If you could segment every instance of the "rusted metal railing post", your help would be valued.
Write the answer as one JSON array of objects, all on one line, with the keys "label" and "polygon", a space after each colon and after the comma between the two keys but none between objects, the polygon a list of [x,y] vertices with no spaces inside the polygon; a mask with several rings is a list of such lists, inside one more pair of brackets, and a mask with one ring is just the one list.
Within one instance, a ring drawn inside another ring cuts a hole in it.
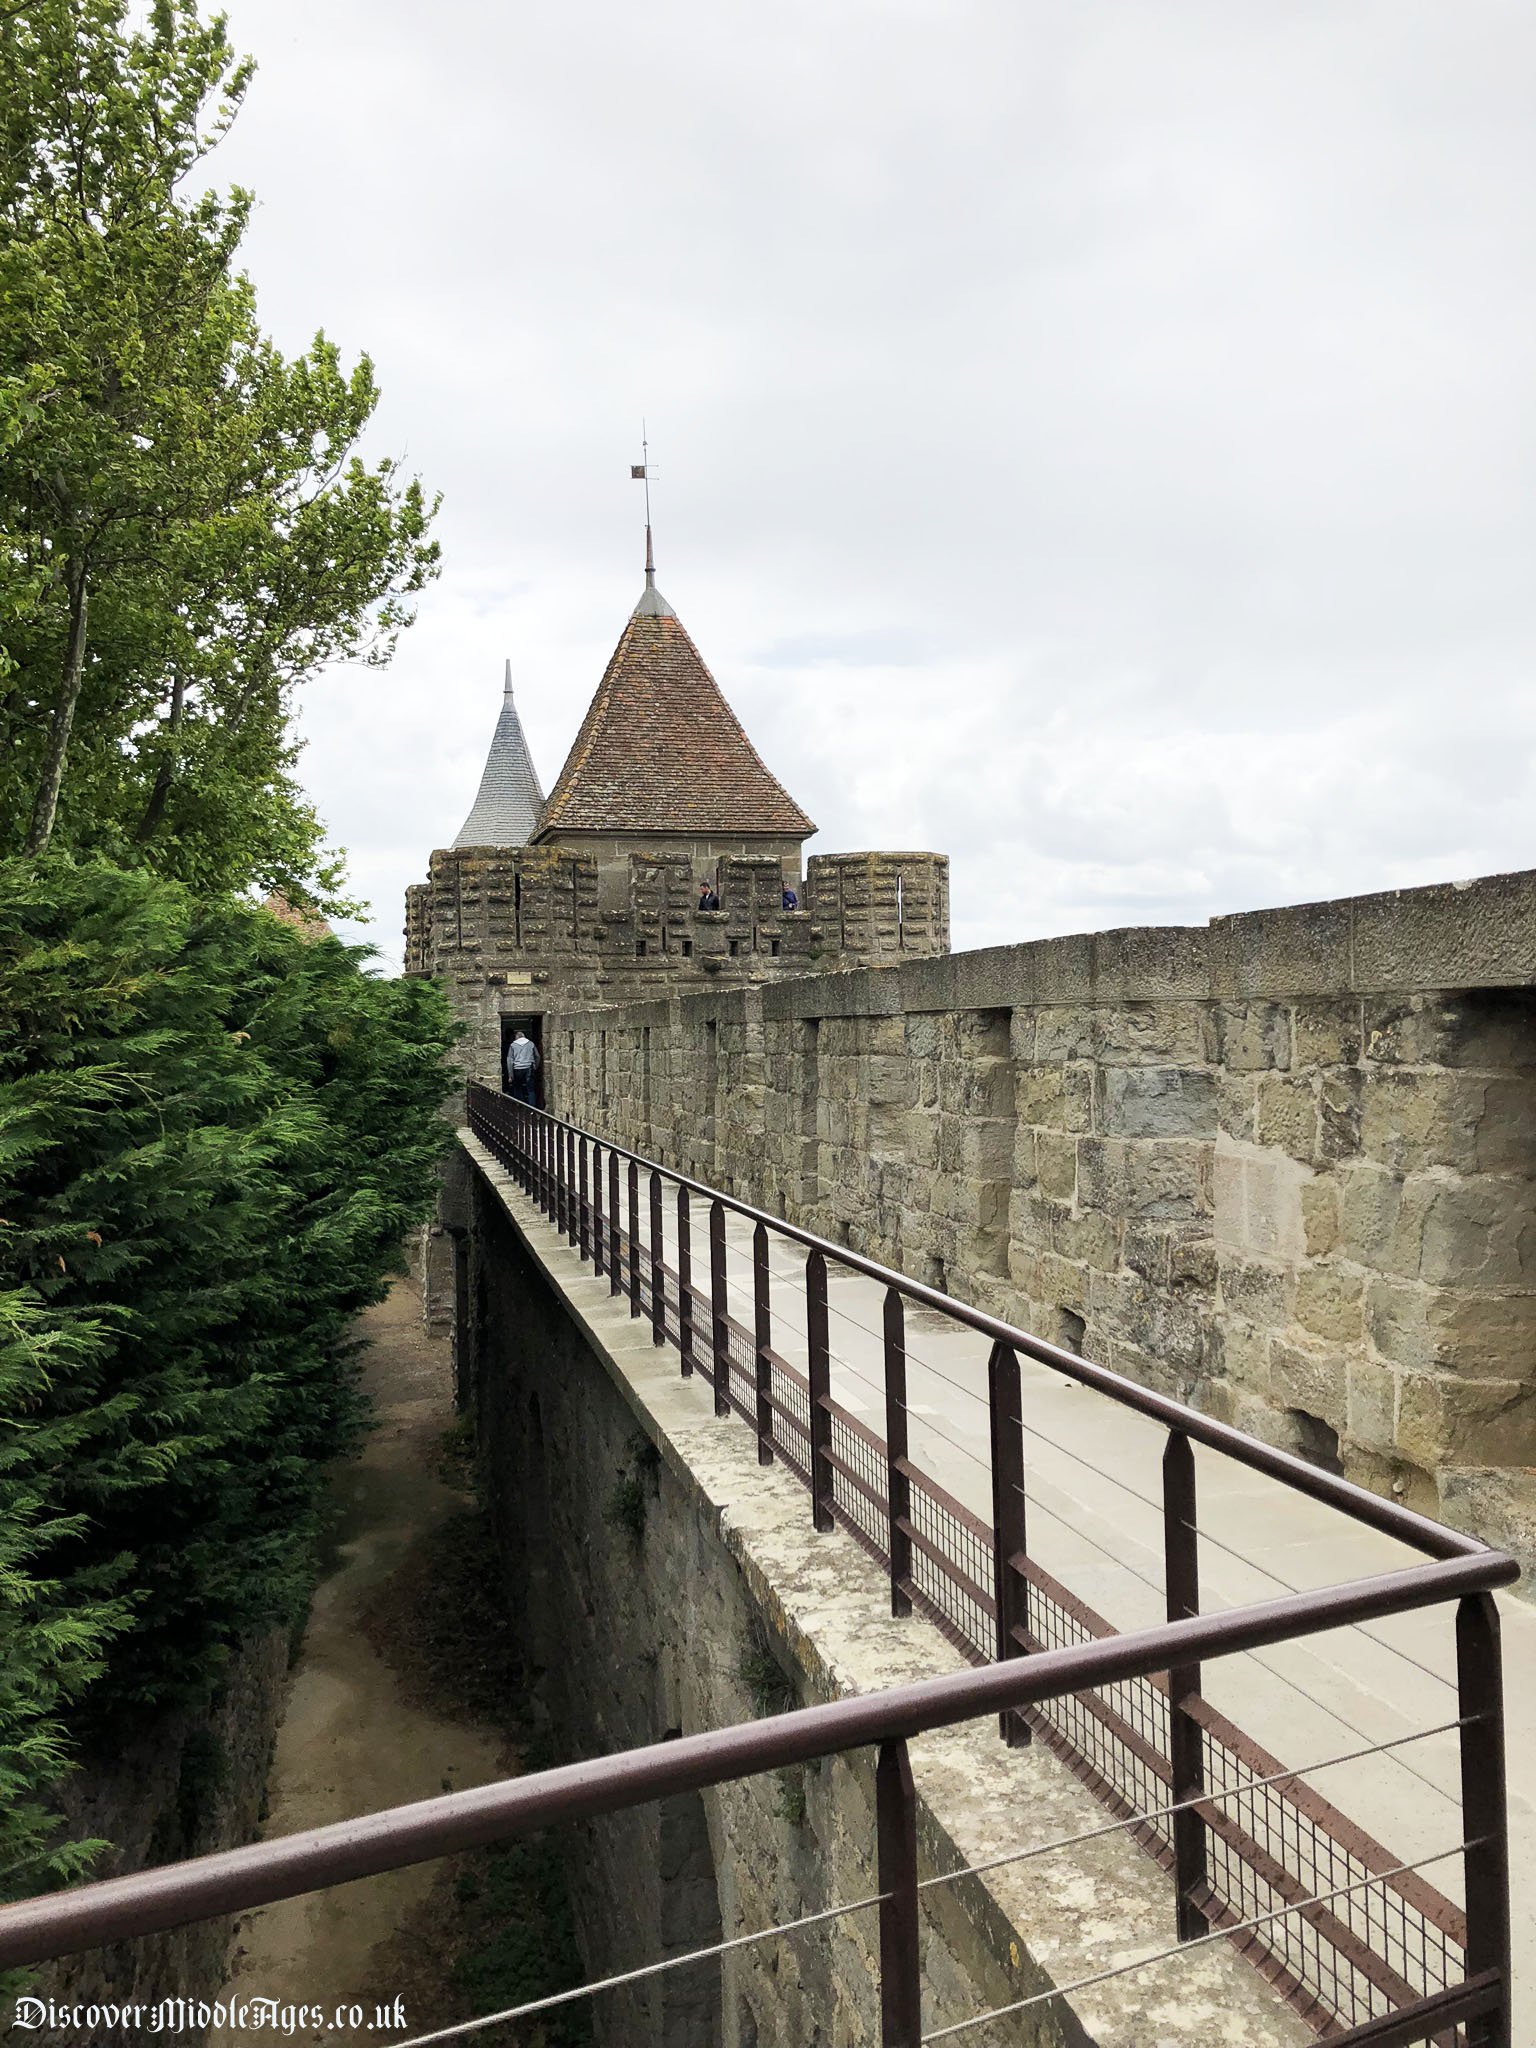
[{"label": "rusted metal railing post", "polygon": [[709,1223],[711,1291],[713,1405],[715,1416],[727,1416],[731,1411],[729,1392],[730,1380],[725,1214],[723,1204],[716,1200],[711,1203]]},{"label": "rusted metal railing post", "polygon": [[594,1139],[591,1148],[592,1183],[591,1229],[592,1256],[594,1275],[600,1277],[604,1271],[603,1164],[603,1147]]},{"label": "rusted metal railing post", "polygon": [[691,1288],[691,1251],[689,1194],[686,1186],[679,1184],[677,1195],[678,1339],[683,1376],[691,1376],[693,1371],[693,1302]]},{"label": "rusted metal railing post", "polygon": [[578,1168],[578,1188],[576,1222],[576,1235],[580,1258],[584,1261],[588,1258],[590,1249],[589,1167],[587,1138],[578,1134],[576,1141]]},{"label": "rusted metal railing post", "polygon": [[663,1200],[661,1177],[657,1170],[652,1168],[649,1175],[651,1318],[654,1345],[661,1346],[666,1340],[664,1271]]},{"label": "rusted metal railing post", "polygon": [[555,1222],[557,1233],[563,1237],[568,1236],[568,1206],[567,1133],[564,1125],[556,1124],[552,1127],[552,1144],[555,1204]]},{"label": "rusted metal railing post", "polygon": [[1464,1597],[1457,1606],[1456,1636],[1459,1701],[1462,1816],[1467,1933],[1465,1968],[1469,1979],[1489,1970],[1499,1973],[1501,1992],[1499,2011],[1468,2022],[1468,2048],[1512,2048],[1511,1948],[1505,1742],[1500,1621],[1492,1594],[1483,1592]]},{"label": "rusted metal railing post", "polygon": [[911,1577],[910,1486],[904,1467],[909,1454],[903,1297],[895,1288],[886,1289],[883,1320],[888,1539],[888,1559],[892,1616],[900,1618],[911,1614],[912,1602],[906,1589]]},{"label": "rusted metal railing post", "polygon": [[[1162,1461],[1166,1613],[1170,1622],[1192,1617],[1200,1612],[1196,1478],[1192,1442],[1180,1431],[1169,1433]],[[1187,1702],[1200,1696],[1202,1667],[1196,1661],[1169,1671],[1169,1732],[1173,1803],[1199,1798],[1204,1790],[1201,1726],[1188,1710]],[[1198,1811],[1185,1806],[1171,1816],[1176,1896],[1176,1932],[1181,1941],[1195,1940],[1209,1931],[1209,1922],[1194,1894],[1207,1882],[1207,1840],[1205,1823]]]},{"label": "rusted metal railing post", "polygon": [[826,1260],[820,1249],[812,1247],[806,1258],[807,1334],[809,1396],[810,1474],[814,1527],[822,1533],[833,1529],[833,1470],[828,1457],[831,1440],[830,1389],[830,1354]]},{"label": "rusted metal railing post", "polygon": [[[993,1344],[988,1369],[993,1504],[994,1594],[996,1609],[996,1657],[1000,1661],[1025,1653],[1015,1630],[1027,1630],[1028,1612],[1026,1585],[1013,1560],[1026,1550],[1026,1528],[1020,1370],[1016,1351],[999,1341]],[[1020,1714],[1006,1710],[999,1717],[1000,1732],[1011,1748],[1028,1746],[1032,1733]]]},{"label": "rusted metal railing post", "polygon": [[921,2048],[921,1995],[916,1813],[915,1792],[905,1740],[887,1740],[880,1745],[876,1773],[878,1883],[881,1896],[879,1923],[882,2048]]},{"label": "rusted metal railing post", "polygon": [[773,1462],[772,1417],[772,1369],[769,1354],[772,1342],[768,1232],[765,1225],[760,1221],[754,1228],[753,1244],[755,1380],[755,1411],[758,1463],[765,1466]]},{"label": "rusted metal railing post", "polygon": [[611,1295],[618,1295],[624,1289],[621,1273],[622,1251],[622,1234],[620,1218],[620,1189],[618,1152],[610,1146],[609,1153],[608,1199],[608,1265]]},{"label": "rusted metal railing post", "polygon": [[637,1160],[630,1158],[628,1169],[628,1292],[631,1318],[638,1318],[641,1313],[639,1270],[639,1169]]}]

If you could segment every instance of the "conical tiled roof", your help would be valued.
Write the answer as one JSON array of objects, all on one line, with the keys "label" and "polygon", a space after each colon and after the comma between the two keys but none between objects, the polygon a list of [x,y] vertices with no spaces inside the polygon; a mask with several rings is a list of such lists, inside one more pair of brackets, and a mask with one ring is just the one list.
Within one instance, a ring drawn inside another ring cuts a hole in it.
[{"label": "conical tiled roof", "polygon": [[543,797],[514,704],[509,659],[506,669],[503,703],[475,801],[466,822],[452,844],[456,847],[491,846],[520,846],[528,843],[537,825]]},{"label": "conical tiled roof", "polygon": [[659,831],[805,838],[817,829],[761,761],[689,636],[647,572],[645,590],[624,630],[539,822],[541,840],[567,831]]}]

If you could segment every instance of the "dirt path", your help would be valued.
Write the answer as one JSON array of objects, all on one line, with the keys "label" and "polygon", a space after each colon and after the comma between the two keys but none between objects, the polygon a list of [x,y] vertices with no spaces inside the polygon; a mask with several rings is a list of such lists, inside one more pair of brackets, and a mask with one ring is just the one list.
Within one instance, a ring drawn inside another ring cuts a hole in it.
[{"label": "dirt path", "polygon": [[[386,1301],[364,1317],[364,1382],[376,1405],[377,1423],[362,1452],[338,1471],[333,1486],[335,1520],[275,1755],[264,1836],[281,1835],[505,1776],[513,1761],[494,1727],[436,1712],[374,1646],[396,1581],[404,1604],[414,1559],[448,1518],[464,1512],[466,1498],[437,1473],[438,1443],[452,1416],[448,1345],[423,1334],[419,1298],[399,1281]],[[379,2041],[374,2009],[392,2004],[402,1987],[381,1981],[373,1953],[423,1904],[439,1867],[429,1864],[262,1908],[239,1922],[225,1997],[324,2007],[328,2022],[337,2005],[363,2005],[362,2031]],[[322,2026],[285,2036],[295,2042],[336,2042],[348,2037]],[[214,2031],[209,2048],[253,2040],[253,2032]],[[432,2022],[406,2005],[410,2031]]]}]

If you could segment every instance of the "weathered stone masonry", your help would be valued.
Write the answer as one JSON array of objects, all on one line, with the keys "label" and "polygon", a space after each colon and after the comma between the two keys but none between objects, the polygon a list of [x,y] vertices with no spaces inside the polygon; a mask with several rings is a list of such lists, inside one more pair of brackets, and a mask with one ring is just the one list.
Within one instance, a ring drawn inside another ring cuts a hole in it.
[{"label": "weathered stone masonry", "polygon": [[1536,873],[1216,919],[1209,927],[1133,930],[1053,940],[787,984],[550,1016],[554,1107],[1105,1362],[1529,1555],[1536,1419]]}]

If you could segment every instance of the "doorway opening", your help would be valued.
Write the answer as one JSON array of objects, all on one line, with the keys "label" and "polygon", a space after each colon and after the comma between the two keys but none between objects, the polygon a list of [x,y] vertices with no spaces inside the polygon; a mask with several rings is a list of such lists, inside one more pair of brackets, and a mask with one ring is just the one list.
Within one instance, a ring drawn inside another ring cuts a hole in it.
[{"label": "doorway opening", "polygon": [[544,1065],[543,1014],[531,1014],[505,1015],[501,1018],[501,1087],[504,1094],[512,1092],[507,1077],[507,1052],[515,1033],[520,1030],[534,1045],[541,1057],[535,1075],[535,1103],[540,1108],[546,1107],[546,1074]]}]

